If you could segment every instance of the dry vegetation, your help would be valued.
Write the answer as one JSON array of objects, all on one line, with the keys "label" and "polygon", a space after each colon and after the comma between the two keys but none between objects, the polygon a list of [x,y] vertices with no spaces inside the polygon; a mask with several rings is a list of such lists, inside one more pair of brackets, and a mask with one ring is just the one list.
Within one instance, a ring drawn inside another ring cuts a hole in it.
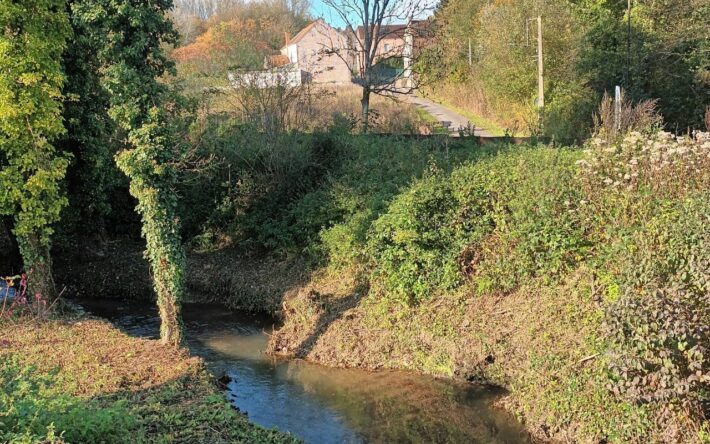
[{"label": "dry vegetation", "polygon": [[459,85],[447,82],[436,82],[423,87],[422,91],[424,95],[453,109],[465,116],[478,128],[483,128],[492,135],[501,136],[507,133],[514,136],[523,136],[530,133],[537,123],[538,114],[525,107],[507,104],[506,107],[511,110],[510,114],[497,112],[495,107],[480,88],[463,88]]},{"label": "dry vegetation", "polygon": [[[248,87],[236,89],[227,87],[219,90],[207,103],[204,109],[210,113],[225,112],[242,121],[268,130],[292,130],[312,132],[334,127],[349,132],[358,132],[361,127],[361,89],[355,86],[304,85],[296,88],[278,88],[260,89]],[[374,95],[371,100],[370,131],[377,133],[410,134],[432,134],[435,130],[435,122],[432,117],[412,104],[396,97]]]}]

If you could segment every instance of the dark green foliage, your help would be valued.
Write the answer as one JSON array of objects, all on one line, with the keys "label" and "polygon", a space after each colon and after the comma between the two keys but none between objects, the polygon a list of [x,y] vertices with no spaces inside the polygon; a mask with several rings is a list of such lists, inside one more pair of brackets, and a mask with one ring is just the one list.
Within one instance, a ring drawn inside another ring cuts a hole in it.
[{"label": "dark green foliage", "polygon": [[[210,167],[200,173],[195,181],[188,182],[181,193],[186,197],[184,211],[189,221],[187,235],[194,236],[201,220],[209,220],[198,239],[200,245],[207,246],[226,230],[240,244],[253,249],[277,251],[282,254],[306,251],[311,260],[320,261],[327,259],[329,255],[362,256],[345,238],[339,238],[338,232],[356,237],[352,241],[361,245],[369,225],[387,206],[392,197],[413,178],[421,177],[432,163],[447,169],[464,159],[476,156],[473,141],[456,142],[446,139],[414,140],[391,137],[355,137],[335,131],[311,134],[286,133],[269,136],[231,122],[213,119],[193,129],[193,137],[200,142],[201,156],[214,156]],[[321,236],[328,239],[321,244]]]},{"label": "dark green foliage", "polygon": [[161,317],[161,339],[175,345],[181,341],[180,304],[184,290],[184,254],[177,211],[177,196],[175,192],[178,168],[182,158],[184,146],[174,132],[181,108],[180,101],[159,78],[174,71],[173,65],[164,52],[163,45],[175,43],[177,35],[165,13],[172,7],[172,0],[158,0],[146,2],[92,0],[82,0],[73,4],[72,9],[75,25],[91,31],[90,36],[96,46],[100,80],[108,98],[108,114],[119,128],[126,133],[128,146],[116,155],[116,163],[130,180],[130,192],[138,201],[137,211],[143,220],[142,233],[146,240],[146,256],[151,265]]},{"label": "dark green foliage", "polygon": [[[388,297],[406,302],[416,301],[429,297],[435,289],[450,290],[461,282],[462,276],[458,268],[457,258],[464,245],[466,233],[461,233],[457,226],[457,203],[454,199],[451,185],[441,178],[434,176],[420,181],[411,190],[397,197],[384,215],[373,223],[368,241],[370,253],[376,266],[375,277],[381,277],[384,281]],[[486,219],[479,216],[483,211],[479,208],[473,208],[471,214],[485,229]],[[473,239],[476,226],[471,234]]]},{"label": "dark green foliage", "polygon": [[[406,141],[380,137],[345,138],[329,134],[309,137],[300,135],[283,136],[291,150],[310,162],[300,163],[275,147],[263,149],[269,142],[258,144],[259,134],[244,138],[255,142],[233,148],[231,176],[224,198],[212,189],[213,199],[223,204],[209,218],[218,223],[198,238],[203,243],[219,233],[218,227],[228,225],[240,244],[279,253],[304,253],[314,262],[328,263],[336,268],[359,264],[372,269],[373,276],[384,283],[387,296],[407,303],[429,299],[438,289],[451,290],[470,278],[481,291],[510,291],[527,278],[559,275],[578,262],[586,246],[576,207],[581,198],[573,182],[575,171],[573,162],[579,158],[579,151],[543,148],[509,149],[495,155],[500,148],[484,149],[476,147],[471,139]],[[323,146],[333,146],[341,159],[322,156]],[[258,161],[264,155],[274,164]],[[253,152],[252,143],[262,148]],[[471,164],[459,165],[472,158]]]},{"label": "dark green foliage", "polygon": [[[211,160],[182,183],[180,190],[182,197],[181,214],[185,221],[185,234],[190,237],[198,235],[197,244],[206,247],[215,240],[214,236],[228,229],[246,246],[258,249],[266,248],[293,251],[304,246],[311,231],[307,229],[291,230],[294,214],[290,214],[290,206],[302,196],[311,191],[327,179],[329,171],[336,167],[343,152],[342,142],[329,133],[301,134],[277,133],[268,136],[247,125],[243,125],[220,116],[213,116],[193,126],[191,137],[198,142],[197,155]],[[326,209],[313,209],[322,212]]]},{"label": "dark green foliage", "polygon": [[579,197],[573,186],[573,162],[580,155],[575,151],[561,151],[544,148],[515,149],[456,168],[451,175],[427,178],[415,183],[409,190],[396,198],[385,214],[373,224],[368,241],[376,275],[384,280],[388,295],[410,301],[419,301],[430,297],[439,290],[452,290],[467,277],[473,280],[479,291],[510,291],[527,278],[542,276],[553,278],[567,271],[580,259],[585,247],[581,224],[575,210]]},{"label": "dark green foliage", "polygon": [[708,76],[710,61],[707,50],[710,25],[710,6],[705,2],[698,3],[682,0],[666,0],[657,2],[635,3],[631,13],[631,30],[628,29],[628,16],[625,10],[607,6],[587,9],[583,13],[588,20],[588,29],[582,42],[579,60],[579,74],[588,78],[588,84],[597,92],[612,91],[615,85],[622,85],[633,100],[658,99],[659,109],[670,130],[684,130],[688,127],[702,128],[703,111],[710,98],[710,80]]},{"label": "dark green foliage", "polygon": [[[99,53],[101,40],[92,37],[94,30],[77,14],[70,14],[73,34],[63,55],[63,67],[67,80],[63,92],[66,98],[63,116],[67,131],[59,146],[74,156],[67,175],[67,191],[72,211],[64,212],[63,223],[69,233],[102,234],[111,226],[107,221],[112,217],[123,221],[130,218],[125,212],[119,213],[119,206],[110,200],[116,189],[126,193],[127,182],[115,165],[112,157],[120,147],[115,124],[108,115],[109,97],[101,82]],[[74,0],[69,7],[76,10],[82,2]],[[81,221],[93,220],[89,227]]]}]

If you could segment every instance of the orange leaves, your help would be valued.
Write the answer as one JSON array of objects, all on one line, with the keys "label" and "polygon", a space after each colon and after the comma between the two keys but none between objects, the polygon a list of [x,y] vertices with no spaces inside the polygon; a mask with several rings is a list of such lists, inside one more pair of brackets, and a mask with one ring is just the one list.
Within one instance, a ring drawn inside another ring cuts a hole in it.
[{"label": "orange leaves", "polygon": [[254,19],[250,18],[245,19],[241,18],[222,22],[211,25],[206,32],[198,37],[194,43],[173,50],[172,57],[179,63],[213,63],[228,58],[232,58],[233,54],[238,48],[247,46],[265,54],[272,52],[273,48],[269,45],[272,35],[278,32],[274,29],[277,25],[267,18]]}]

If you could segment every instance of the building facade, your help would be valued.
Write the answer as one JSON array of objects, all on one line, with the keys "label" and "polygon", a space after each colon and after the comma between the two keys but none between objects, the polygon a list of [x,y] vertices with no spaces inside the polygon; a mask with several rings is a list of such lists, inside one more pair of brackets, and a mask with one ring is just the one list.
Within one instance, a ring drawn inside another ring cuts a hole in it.
[{"label": "building facade", "polygon": [[304,82],[342,84],[351,83],[352,75],[350,68],[353,64],[354,58],[353,52],[349,47],[348,40],[345,34],[319,19],[308,25],[292,38],[291,37],[281,49],[281,54],[287,57],[291,65],[305,74]]}]

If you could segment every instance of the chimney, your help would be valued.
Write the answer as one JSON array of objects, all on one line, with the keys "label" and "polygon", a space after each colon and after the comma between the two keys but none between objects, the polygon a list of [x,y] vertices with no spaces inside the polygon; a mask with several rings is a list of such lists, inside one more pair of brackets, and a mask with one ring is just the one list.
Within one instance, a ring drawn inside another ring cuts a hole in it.
[{"label": "chimney", "polygon": [[290,41],[289,33],[286,31],[284,31],[284,34],[285,46],[288,46]]}]

